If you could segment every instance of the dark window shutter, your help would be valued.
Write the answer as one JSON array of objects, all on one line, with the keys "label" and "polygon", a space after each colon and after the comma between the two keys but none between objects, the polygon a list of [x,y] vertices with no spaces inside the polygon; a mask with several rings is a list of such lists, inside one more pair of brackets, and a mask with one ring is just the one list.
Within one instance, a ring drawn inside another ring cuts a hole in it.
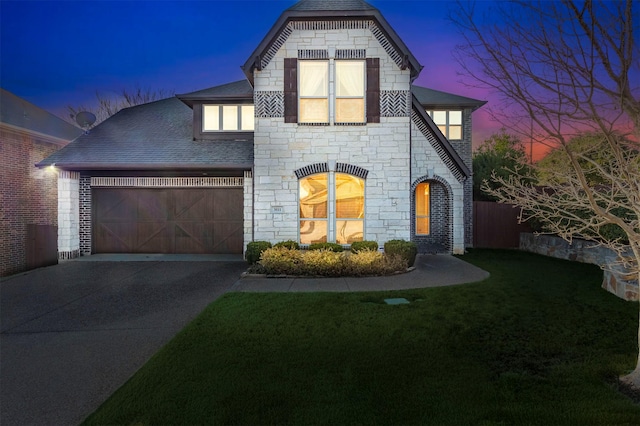
[{"label": "dark window shutter", "polygon": [[298,111],[297,74],[297,58],[284,58],[284,119],[285,123],[297,123],[298,119]]},{"label": "dark window shutter", "polygon": [[366,61],[367,88],[366,99],[366,103],[367,123],[380,123],[380,71],[379,58],[367,58]]}]

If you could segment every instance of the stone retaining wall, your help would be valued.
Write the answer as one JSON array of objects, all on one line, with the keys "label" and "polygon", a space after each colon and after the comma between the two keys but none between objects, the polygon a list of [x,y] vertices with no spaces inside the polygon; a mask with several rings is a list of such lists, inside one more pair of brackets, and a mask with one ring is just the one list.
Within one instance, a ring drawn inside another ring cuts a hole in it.
[{"label": "stone retaining wall", "polygon": [[[520,250],[526,251],[562,259],[593,264],[601,266],[614,264],[618,258],[617,254],[610,249],[585,240],[575,239],[571,244],[559,237],[548,235],[535,235],[531,233],[520,233]],[[604,270],[602,287],[612,293],[625,300],[634,301],[639,301],[639,289],[637,275],[620,265],[614,265],[611,270]]]}]

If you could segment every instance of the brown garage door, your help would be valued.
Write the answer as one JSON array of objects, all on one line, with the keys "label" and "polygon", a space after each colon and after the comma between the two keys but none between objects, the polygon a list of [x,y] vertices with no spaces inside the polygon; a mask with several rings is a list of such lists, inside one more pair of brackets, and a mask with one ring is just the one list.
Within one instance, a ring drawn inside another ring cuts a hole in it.
[{"label": "brown garage door", "polygon": [[242,253],[243,243],[243,188],[167,188],[159,189],[137,188],[102,188],[93,190],[93,237],[95,253],[159,253],[204,254]]}]

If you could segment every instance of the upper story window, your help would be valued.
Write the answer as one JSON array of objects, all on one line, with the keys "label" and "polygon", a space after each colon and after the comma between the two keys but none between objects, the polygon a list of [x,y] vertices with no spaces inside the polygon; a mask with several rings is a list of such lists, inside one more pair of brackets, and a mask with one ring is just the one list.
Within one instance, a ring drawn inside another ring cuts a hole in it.
[{"label": "upper story window", "polygon": [[254,131],[254,105],[203,105],[202,124],[202,132],[241,131]]},{"label": "upper story window", "polygon": [[463,139],[462,124],[462,111],[456,110],[452,110],[448,111],[427,111],[427,112],[444,135],[451,140],[459,140]]},{"label": "upper story window", "polygon": [[355,59],[307,59],[285,58],[284,86],[284,118],[286,123],[317,124],[360,124],[380,122],[380,71],[379,58]]},{"label": "upper story window", "polygon": [[[327,60],[300,60],[299,64],[299,123],[329,123],[331,114],[335,123],[365,123],[365,62],[360,60],[337,60],[331,62]],[[333,95],[333,109],[330,100],[329,67],[333,64],[335,72],[335,84],[331,91]],[[330,114],[331,109],[335,112]]]},{"label": "upper story window", "polygon": [[335,121],[338,123],[365,123],[365,65],[364,61],[335,61],[336,77]]},{"label": "upper story window", "polygon": [[329,65],[328,61],[299,61],[299,122],[304,123],[329,123],[329,99],[328,95],[329,83]]}]

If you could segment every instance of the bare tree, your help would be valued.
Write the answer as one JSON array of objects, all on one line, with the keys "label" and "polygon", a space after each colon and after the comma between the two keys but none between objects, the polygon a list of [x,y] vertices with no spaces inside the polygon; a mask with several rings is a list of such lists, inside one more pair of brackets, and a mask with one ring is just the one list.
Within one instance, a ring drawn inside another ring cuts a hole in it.
[{"label": "bare tree", "polygon": [[123,89],[116,94],[110,96],[100,92],[96,91],[96,103],[90,106],[86,105],[80,105],[76,106],[68,105],[67,110],[69,114],[69,121],[74,124],[76,115],[80,112],[85,111],[93,113],[96,117],[96,121],[94,125],[96,125],[115,114],[122,109],[166,98],[174,95],[174,91],[143,89],[137,86],[131,90]]},{"label": "bare tree", "polygon": [[[535,218],[545,223],[548,230],[568,240],[579,237],[595,241],[618,251],[621,262],[640,276],[640,173],[637,156],[640,133],[640,58],[638,49],[640,6],[631,0],[607,2],[561,0],[552,2],[518,1],[498,4],[497,8],[484,15],[477,15],[474,4],[459,4],[454,19],[465,38],[465,44],[457,50],[458,59],[466,74],[479,84],[501,95],[502,103],[494,114],[510,131],[560,149],[568,166],[546,175],[552,190],[540,190],[522,179],[524,166],[515,166],[509,179],[494,177],[498,187],[488,191],[501,201],[521,206],[526,212],[522,219]],[[586,131],[599,135],[599,141],[592,149],[576,151],[568,141]],[[622,379],[640,390],[640,355],[635,370]],[[616,226],[626,238],[614,237],[602,230]],[[608,160],[606,168],[596,157],[605,154]],[[597,174],[597,184],[593,184],[593,174]],[[640,322],[638,336],[640,343]]]}]

